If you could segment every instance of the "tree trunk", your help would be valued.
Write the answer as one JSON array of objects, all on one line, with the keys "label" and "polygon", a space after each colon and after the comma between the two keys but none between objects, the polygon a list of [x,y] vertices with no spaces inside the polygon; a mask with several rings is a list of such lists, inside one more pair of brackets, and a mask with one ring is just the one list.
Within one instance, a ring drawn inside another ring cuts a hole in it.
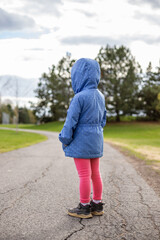
[{"label": "tree trunk", "polygon": [[116,118],[116,122],[120,122],[120,118],[119,113],[120,112],[116,111],[116,115],[117,113]]}]

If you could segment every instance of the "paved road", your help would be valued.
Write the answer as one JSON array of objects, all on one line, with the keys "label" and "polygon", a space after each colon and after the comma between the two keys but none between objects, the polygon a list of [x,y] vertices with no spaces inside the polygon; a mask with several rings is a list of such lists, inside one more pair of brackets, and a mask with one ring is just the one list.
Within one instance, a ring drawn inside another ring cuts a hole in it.
[{"label": "paved road", "polygon": [[104,216],[98,217],[96,216],[91,219],[84,219],[72,218],[66,214],[67,208],[76,206],[79,202],[78,187],[78,178],[72,158],[65,158],[59,142],[57,133],[45,132],[43,133],[49,137],[47,141],[24,148],[6,153],[0,154],[0,240],[64,240],[68,239],[73,240],[83,240],[87,239],[98,240],[121,240],[160,240],[160,199],[150,187],[125,159],[125,157],[106,143],[104,145],[104,156],[101,160],[101,170],[104,187],[103,199],[106,204]]}]

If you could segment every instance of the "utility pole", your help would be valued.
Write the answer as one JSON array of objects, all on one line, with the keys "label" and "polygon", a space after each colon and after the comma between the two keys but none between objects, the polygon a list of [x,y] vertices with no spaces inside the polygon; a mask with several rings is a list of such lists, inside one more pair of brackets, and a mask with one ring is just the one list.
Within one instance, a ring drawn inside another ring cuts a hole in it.
[{"label": "utility pole", "polygon": [[0,119],[2,119],[2,110],[1,105],[2,107],[1,98],[1,91],[0,93]]},{"label": "utility pole", "polygon": [[16,131],[18,134],[18,128],[19,118],[19,114],[18,101],[18,81],[16,78],[16,117],[17,115],[16,122]]}]

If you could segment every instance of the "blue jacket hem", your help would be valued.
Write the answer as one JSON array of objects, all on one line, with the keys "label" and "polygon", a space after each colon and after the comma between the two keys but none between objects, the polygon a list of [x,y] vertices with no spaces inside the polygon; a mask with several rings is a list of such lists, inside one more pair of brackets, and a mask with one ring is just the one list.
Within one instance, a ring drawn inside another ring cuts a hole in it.
[{"label": "blue jacket hem", "polygon": [[65,152],[65,156],[67,157],[78,158],[88,159],[93,158],[99,158],[103,156],[103,153],[99,154],[93,154],[88,156],[80,155],[69,154]]}]

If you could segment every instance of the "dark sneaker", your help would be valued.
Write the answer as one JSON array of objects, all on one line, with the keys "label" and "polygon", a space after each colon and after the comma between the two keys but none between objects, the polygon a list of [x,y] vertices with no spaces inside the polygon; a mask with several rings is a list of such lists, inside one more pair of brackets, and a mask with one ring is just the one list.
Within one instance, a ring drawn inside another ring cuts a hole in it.
[{"label": "dark sneaker", "polygon": [[103,207],[103,205],[106,203],[99,202],[98,204],[94,203],[91,199],[90,206],[91,204],[91,214],[94,215],[98,215],[99,216],[104,214]]},{"label": "dark sneaker", "polygon": [[74,217],[83,218],[91,218],[92,216],[91,212],[91,208],[90,205],[83,206],[80,202],[77,208],[69,209],[68,212],[69,215]]}]

